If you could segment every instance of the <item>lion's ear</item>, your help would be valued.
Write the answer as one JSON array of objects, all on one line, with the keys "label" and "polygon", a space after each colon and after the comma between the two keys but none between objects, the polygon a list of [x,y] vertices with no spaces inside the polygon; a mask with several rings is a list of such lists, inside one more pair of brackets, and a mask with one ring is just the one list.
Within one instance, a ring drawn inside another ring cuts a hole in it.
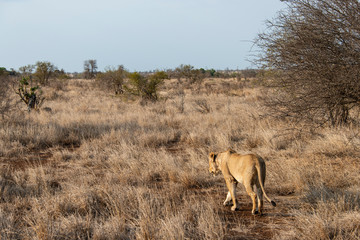
[{"label": "lion's ear", "polygon": [[212,151],[209,155],[210,158],[214,161],[215,161],[215,159],[217,155],[218,154],[216,154],[213,152]]},{"label": "lion's ear", "polygon": [[230,148],[229,147],[227,151],[231,153],[235,153],[236,152],[232,149]]}]

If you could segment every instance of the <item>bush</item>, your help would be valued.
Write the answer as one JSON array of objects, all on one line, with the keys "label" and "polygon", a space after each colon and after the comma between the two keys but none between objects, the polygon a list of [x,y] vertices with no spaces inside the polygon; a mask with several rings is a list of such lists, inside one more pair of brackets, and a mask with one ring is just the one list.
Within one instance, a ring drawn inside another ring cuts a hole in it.
[{"label": "bush", "polygon": [[121,94],[124,92],[123,85],[124,85],[124,81],[128,74],[129,73],[125,70],[124,66],[121,65],[116,69],[109,67],[108,67],[104,73],[98,73],[96,77],[97,82],[98,86],[107,90],[109,90],[114,91],[115,95]]},{"label": "bush", "polygon": [[[194,84],[196,83],[201,84],[201,83],[206,76],[206,71],[203,69],[195,69],[194,66],[188,65],[181,65],[175,69],[175,74],[179,82],[181,82],[181,78],[183,78],[190,84]],[[210,71],[210,74],[215,74],[215,72]]]},{"label": "bush", "polygon": [[148,76],[144,76],[137,72],[131,73],[129,75],[129,82],[127,86],[125,86],[125,89],[131,94],[139,96],[144,100],[149,100],[154,101],[158,100],[158,88],[168,76],[164,71],[160,71]]},{"label": "bush", "polygon": [[42,96],[42,92],[39,86],[31,86],[29,83],[27,78],[23,77],[18,83],[18,87],[15,91],[16,94],[20,96],[21,100],[28,106],[28,111],[30,111],[33,109],[39,109],[45,99]]}]

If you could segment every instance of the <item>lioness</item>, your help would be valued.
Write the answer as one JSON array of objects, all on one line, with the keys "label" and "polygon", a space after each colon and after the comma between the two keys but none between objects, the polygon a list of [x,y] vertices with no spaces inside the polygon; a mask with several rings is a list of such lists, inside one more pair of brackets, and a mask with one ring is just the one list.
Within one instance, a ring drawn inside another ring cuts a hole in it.
[{"label": "lioness", "polygon": [[[224,152],[218,153],[211,152],[209,155],[209,172],[215,176],[221,171],[223,174],[228,190],[227,196],[223,204],[227,205],[232,199],[233,205],[230,210],[234,211],[237,209],[237,205],[235,191],[238,182],[243,183],[248,194],[251,198],[253,203],[252,214],[262,214],[263,204],[263,194],[268,201],[274,206],[277,204],[267,196],[264,189],[264,185],[266,173],[266,167],[263,159],[253,154],[241,155],[230,149]],[[256,185],[257,195],[253,190],[254,185]],[[258,209],[256,206],[256,197],[258,197]]]}]

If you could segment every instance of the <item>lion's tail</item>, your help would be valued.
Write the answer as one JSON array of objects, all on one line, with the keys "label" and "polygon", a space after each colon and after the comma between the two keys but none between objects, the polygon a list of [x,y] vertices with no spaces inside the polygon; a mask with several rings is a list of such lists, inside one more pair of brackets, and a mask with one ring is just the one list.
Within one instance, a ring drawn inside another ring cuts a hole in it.
[{"label": "lion's tail", "polygon": [[[261,189],[267,201],[272,204],[272,206],[276,207],[276,203],[268,197],[264,189],[263,182],[264,182],[261,175],[261,170],[260,172],[262,165],[261,167],[260,163],[258,159],[256,162],[256,167],[258,175],[258,177]],[[265,165],[262,166],[265,168]],[[265,172],[265,169],[264,170]]]}]

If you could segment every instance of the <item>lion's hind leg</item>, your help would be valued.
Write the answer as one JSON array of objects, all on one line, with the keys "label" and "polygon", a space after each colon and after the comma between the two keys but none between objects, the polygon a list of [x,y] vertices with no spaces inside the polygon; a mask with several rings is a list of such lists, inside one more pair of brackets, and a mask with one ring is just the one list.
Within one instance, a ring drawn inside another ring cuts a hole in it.
[{"label": "lion's hind leg", "polygon": [[259,184],[256,185],[257,193],[258,207],[258,211],[259,215],[262,215],[263,211],[263,193]]},{"label": "lion's hind leg", "polygon": [[244,184],[246,191],[251,198],[252,200],[253,205],[252,210],[252,214],[255,215],[257,213],[256,208],[256,199],[257,195],[253,190],[253,186],[249,183],[244,183]]}]

